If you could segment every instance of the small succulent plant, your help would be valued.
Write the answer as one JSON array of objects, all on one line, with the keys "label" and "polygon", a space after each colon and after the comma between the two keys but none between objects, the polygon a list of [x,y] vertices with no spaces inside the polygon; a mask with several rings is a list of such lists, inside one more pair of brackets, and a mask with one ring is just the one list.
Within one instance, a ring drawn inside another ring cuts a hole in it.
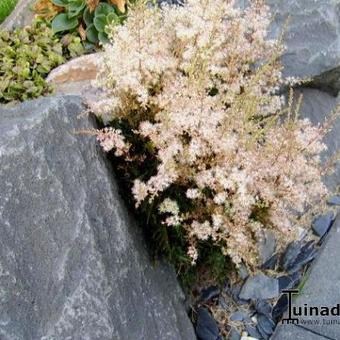
[{"label": "small succulent plant", "polygon": [[49,8],[52,6],[47,6],[46,1],[57,8],[58,10],[52,18],[52,28],[54,33],[78,31],[83,40],[86,40],[90,43],[96,45],[99,43],[108,43],[108,33],[106,29],[106,25],[114,23],[119,24],[123,22],[125,16],[124,14],[126,10],[125,7],[126,3],[125,0],[106,0],[109,2],[97,0],[39,0],[36,6],[41,7],[43,3],[45,7]]},{"label": "small succulent plant", "polygon": [[36,20],[28,27],[17,29],[13,32],[5,31],[0,31],[0,103],[7,103],[13,101],[20,101],[35,98],[48,93],[52,90],[45,81],[47,74],[54,68],[65,62],[69,58],[83,54],[83,48],[79,37],[69,36],[67,40],[63,39],[62,41],[54,35],[52,29],[44,22],[40,20]]},{"label": "small succulent plant", "polygon": [[84,12],[83,19],[87,26],[86,33],[87,40],[93,43],[98,43],[99,41],[102,43],[106,43],[109,41],[108,37],[107,26],[114,23],[118,24],[122,23],[123,18],[117,14],[115,7],[112,6],[106,3],[100,3],[92,14],[87,8]]}]

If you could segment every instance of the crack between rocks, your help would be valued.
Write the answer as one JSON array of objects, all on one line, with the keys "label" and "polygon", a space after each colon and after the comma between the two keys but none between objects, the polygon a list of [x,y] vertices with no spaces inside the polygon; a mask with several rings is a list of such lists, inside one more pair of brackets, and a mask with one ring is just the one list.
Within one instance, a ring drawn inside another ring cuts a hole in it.
[{"label": "crack between rocks", "polygon": [[309,332],[322,337],[326,339],[333,340],[337,340],[336,338],[332,338],[320,333],[310,329],[301,325],[295,325],[295,326],[305,330]]}]

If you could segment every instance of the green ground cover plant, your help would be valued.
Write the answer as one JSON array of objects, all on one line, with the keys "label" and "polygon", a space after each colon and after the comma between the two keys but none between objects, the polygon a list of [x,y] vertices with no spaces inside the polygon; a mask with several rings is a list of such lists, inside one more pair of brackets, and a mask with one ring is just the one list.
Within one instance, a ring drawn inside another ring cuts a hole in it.
[{"label": "green ground cover plant", "polygon": [[45,79],[48,73],[54,68],[60,65],[69,59],[84,53],[83,47],[79,37],[73,36],[69,36],[67,42],[62,43],[59,38],[55,36],[48,24],[41,20],[36,20],[29,27],[15,29],[14,31],[0,31],[0,103],[5,103],[36,98],[42,95],[46,95],[52,91],[51,86],[46,83]]},{"label": "green ground cover plant", "polygon": [[1,0],[0,5],[0,23],[2,23],[5,19],[12,11],[15,7],[18,1],[19,0]]}]

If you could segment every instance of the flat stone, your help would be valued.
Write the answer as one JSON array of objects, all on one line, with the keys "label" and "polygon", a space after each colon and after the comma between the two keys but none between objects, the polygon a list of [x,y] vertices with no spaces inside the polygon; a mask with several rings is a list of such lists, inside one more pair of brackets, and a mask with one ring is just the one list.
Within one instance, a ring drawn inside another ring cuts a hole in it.
[{"label": "flat stone", "polygon": [[[340,255],[340,219],[336,219],[329,235],[327,235],[322,247],[320,254],[312,265],[311,269],[303,288],[293,301],[293,306],[302,307],[306,304],[315,307],[331,307],[336,305],[340,300],[340,263],[339,259]],[[325,324],[324,320],[338,319],[338,317],[306,316],[299,317],[299,325],[316,333],[331,339],[340,339],[340,328],[338,324]],[[290,328],[286,325],[282,325],[273,338],[276,340],[292,338],[290,332]],[[318,320],[319,324],[315,321]],[[309,339],[311,337],[305,337]]]},{"label": "flat stone", "polygon": [[199,340],[217,340],[219,337],[219,330],[216,322],[207,309],[203,308],[199,308],[197,312],[197,318],[196,333]]},{"label": "flat stone", "polygon": [[321,238],[326,234],[331,226],[333,221],[334,221],[334,216],[333,212],[329,212],[325,214],[317,217],[312,223],[312,228],[315,234]]},{"label": "flat stone", "polygon": [[298,326],[290,324],[280,324],[271,338],[273,340],[323,340],[328,339],[320,335],[316,334],[308,330]]},{"label": "flat stone", "polygon": [[162,264],[154,266],[148,256],[140,229],[129,215],[118,194],[118,189],[113,177],[113,169],[107,162],[100,148],[92,136],[75,134],[75,131],[92,129],[97,127],[89,116],[80,116],[84,109],[80,97],[48,97],[24,103],[10,109],[0,108],[0,323],[0,340],[25,339],[29,340],[76,339],[106,340],[119,339],[195,339],[195,335],[184,305],[184,296],[178,284],[173,270]]},{"label": "flat stone", "polygon": [[243,320],[248,318],[248,315],[245,313],[238,311],[230,315],[230,320],[233,321],[243,321]]},{"label": "flat stone", "polygon": [[274,278],[269,277],[261,273],[254,276],[248,278],[243,286],[239,295],[239,298],[245,300],[250,300],[267,299],[274,298],[279,296],[279,291],[278,280]]}]

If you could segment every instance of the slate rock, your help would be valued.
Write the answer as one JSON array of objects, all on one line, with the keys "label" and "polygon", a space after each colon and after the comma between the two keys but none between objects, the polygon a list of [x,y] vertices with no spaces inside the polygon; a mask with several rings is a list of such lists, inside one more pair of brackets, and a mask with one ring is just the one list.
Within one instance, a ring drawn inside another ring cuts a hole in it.
[{"label": "slate rock", "polygon": [[218,286],[211,286],[207,288],[202,290],[201,292],[200,299],[201,302],[206,302],[217,297],[220,293],[220,290]]},{"label": "slate rock", "polygon": [[331,226],[333,221],[334,221],[334,216],[333,212],[327,212],[326,214],[319,216],[312,222],[312,228],[315,234],[321,238],[327,233]]},{"label": "slate rock", "polygon": [[292,267],[296,259],[301,251],[302,246],[302,242],[300,241],[294,241],[296,242],[291,242],[287,247],[282,257],[282,267],[284,270],[288,270],[288,268]]},{"label": "slate rock", "polygon": [[299,254],[296,258],[291,264],[291,265],[287,267],[287,270],[289,274],[293,274],[299,270],[305,265],[311,261],[315,258],[318,252],[318,251],[315,246],[315,242],[311,240],[303,245]]},{"label": "slate rock", "polygon": [[319,0],[315,1],[307,0],[266,0],[274,16],[270,30],[270,37],[279,36],[283,29],[289,17],[288,23],[284,37],[284,42],[286,49],[283,54],[282,60],[284,67],[282,75],[306,78],[316,78],[318,85],[331,90],[335,93],[340,90],[340,2],[331,0]]},{"label": "slate rock", "polygon": [[200,307],[197,312],[197,316],[196,333],[199,340],[217,340],[219,337],[219,329],[217,323],[206,308],[204,308]]},{"label": "slate rock", "polygon": [[273,320],[277,323],[281,318],[283,314],[287,311],[288,307],[288,298],[286,294],[282,294],[284,295],[281,295],[276,304],[273,308],[272,314]]},{"label": "slate rock", "polygon": [[255,305],[255,310],[260,314],[267,315],[265,316],[270,316],[272,312],[272,305],[268,302],[264,300],[258,300]]},{"label": "slate rock", "polygon": [[261,335],[255,327],[250,325],[246,325],[245,328],[246,331],[250,337],[257,339],[261,339]]},{"label": "slate rock", "polygon": [[239,311],[237,311],[233,313],[230,316],[230,320],[233,321],[242,321],[248,318],[249,318],[247,314],[243,312]]},{"label": "slate rock", "polygon": [[246,267],[242,262],[238,267],[237,270],[238,274],[240,278],[240,279],[245,280],[249,275],[249,273]]},{"label": "slate rock", "polygon": [[301,274],[298,272],[296,272],[291,275],[288,275],[282,276],[278,278],[279,284],[279,288],[280,292],[285,289],[291,289],[295,287],[299,282],[301,278]]},{"label": "slate rock", "polygon": [[279,257],[278,254],[275,254],[269,258],[261,267],[261,269],[267,269],[274,270],[276,268],[278,261]]},{"label": "slate rock", "polygon": [[[307,118],[314,124],[323,123],[324,121],[340,102],[340,95],[336,97],[322,91],[314,89],[307,88],[305,89],[296,90],[296,96],[302,95],[303,99],[300,111],[300,118]],[[322,163],[326,163],[327,159],[338,152],[340,148],[340,119],[337,119],[333,124],[330,132],[328,132],[324,139],[325,144],[327,145],[327,149],[321,155],[321,159]],[[335,171],[324,177],[324,182],[331,192],[336,191],[340,184],[340,162],[338,162],[335,167]]]},{"label": "slate rock", "polygon": [[241,335],[239,331],[237,329],[233,328],[232,327],[229,333],[228,340],[239,340],[241,339]]},{"label": "slate rock", "polygon": [[0,108],[0,312],[0,340],[71,339],[111,340],[116,339],[195,339],[194,331],[184,306],[184,296],[177,282],[174,270],[164,265],[154,266],[148,256],[140,230],[127,212],[118,194],[118,189],[113,177],[113,171],[92,136],[74,134],[79,130],[88,130],[96,127],[92,119],[86,116],[78,117],[84,110],[80,97],[48,97],[24,103],[10,109]]},{"label": "slate rock", "polygon": [[279,291],[278,280],[274,278],[269,277],[261,273],[254,276],[248,278],[244,284],[239,295],[239,299],[247,300],[268,299],[278,297]]},{"label": "slate rock", "polygon": [[340,196],[335,196],[331,197],[330,199],[328,199],[327,203],[330,205],[340,205]]},{"label": "slate rock", "polygon": [[275,327],[275,324],[273,320],[269,317],[265,315],[261,314],[260,313],[257,317],[257,323],[258,321],[257,328],[261,334],[265,334],[268,336],[272,335],[274,331]]},{"label": "slate rock", "polygon": [[259,252],[261,264],[263,264],[267,262],[273,255],[275,251],[276,247],[276,239],[274,233],[270,231],[264,231],[261,239],[259,243]]}]

